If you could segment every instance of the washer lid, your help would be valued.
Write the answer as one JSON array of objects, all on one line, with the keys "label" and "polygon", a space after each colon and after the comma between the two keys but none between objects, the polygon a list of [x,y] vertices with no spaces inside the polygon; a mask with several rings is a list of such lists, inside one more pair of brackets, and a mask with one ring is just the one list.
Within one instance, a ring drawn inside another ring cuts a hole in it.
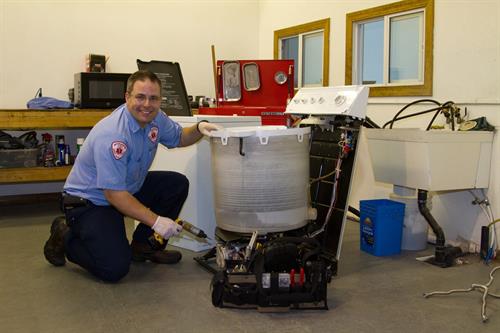
[{"label": "washer lid", "polygon": [[310,134],[310,127],[296,128],[288,128],[285,126],[246,126],[244,127],[240,127],[226,128],[210,132],[210,137],[216,137],[221,138],[223,145],[227,144],[227,139],[230,137],[236,137],[241,138],[254,136],[259,138],[261,144],[268,144],[269,137],[276,136],[287,136],[294,135],[298,137],[298,141],[302,142],[304,134]]}]

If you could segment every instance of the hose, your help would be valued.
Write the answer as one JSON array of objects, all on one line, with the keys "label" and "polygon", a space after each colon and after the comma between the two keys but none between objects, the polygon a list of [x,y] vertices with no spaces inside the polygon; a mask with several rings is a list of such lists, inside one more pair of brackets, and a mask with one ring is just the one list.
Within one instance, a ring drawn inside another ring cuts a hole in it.
[{"label": "hose", "polygon": [[436,247],[444,247],[445,243],[445,238],[444,233],[442,229],[437,222],[430,213],[426,205],[427,201],[427,190],[418,189],[418,207],[420,212],[424,217],[431,227],[433,231],[436,236]]},{"label": "hose", "polygon": [[[428,125],[426,129],[427,131],[431,128],[434,121],[438,114],[444,109],[449,107],[449,105],[453,105],[455,103],[451,101],[447,101],[441,105],[441,107],[435,114]],[[454,131],[454,122],[452,117],[452,128]]]},{"label": "hose", "polygon": [[[441,105],[438,101],[431,99],[421,99],[412,102],[406,105],[399,111],[396,114],[393,118],[390,128],[392,129],[393,124],[395,120],[404,110],[413,105],[423,102],[430,102],[434,103],[439,106],[441,106]],[[384,126],[385,128],[385,125]]]},{"label": "hose", "polygon": [[360,216],[360,211],[355,208],[351,206],[348,206],[348,211],[350,212],[359,218]]},{"label": "hose", "polygon": [[[440,113],[445,109],[449,108],[455,103],[452,101],[448,101],[442,104],[435,100],[431,99],[421,99],[410,103],[406,105],[396,113],[392,120],[385,123],[381,128],[386,128],[387,125],[390,125],[389,129],[393,129],[393,125],[396,121],[436,111],[430,122],[425,130],[430,130],[434,121]],[[402,112],[411,106],[422,102],[430,102],[438,105],[437,107],[422,111],[414,113],[400,117],[399,116]],[[451,126],[452,130],[455,130],[455,126],[454,121],[455,116],[453,110],[450,111],[451,119]]]},{"label": "hose", "polygon": [[364,126],[368,128],[379,128],[381,127],[368,117],[366,115],[363,125]]},{"label": "hose", "polygon": [[395,122],[404,119],[420,115],[436,111],[436,110],[440,110],[439,111],[443,108],[440,106],[438,107],[437,107],[422,111],[414,113],[396,118],[392,119],[392,120],[385,123],[382,128],[386,128],[385,127],[393,122]]}]

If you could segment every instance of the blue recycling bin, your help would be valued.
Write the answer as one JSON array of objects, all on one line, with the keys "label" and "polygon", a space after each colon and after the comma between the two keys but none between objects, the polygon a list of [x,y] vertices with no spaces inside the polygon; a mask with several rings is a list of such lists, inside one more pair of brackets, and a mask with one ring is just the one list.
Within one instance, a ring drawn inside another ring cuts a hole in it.
[{"label": "blue recycling bin", "polygon": [[360,200],[360,249],[375,256],[385,256],[401,254],[401,246],[405,207],[404,203],[402,203],[387,199],[378,199],[374,200]]}]

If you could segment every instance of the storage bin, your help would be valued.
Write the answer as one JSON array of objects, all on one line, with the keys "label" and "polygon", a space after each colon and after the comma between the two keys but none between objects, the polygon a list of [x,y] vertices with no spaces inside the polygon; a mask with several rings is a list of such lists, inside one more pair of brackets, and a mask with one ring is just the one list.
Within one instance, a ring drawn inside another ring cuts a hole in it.
[{"label": "storage bin", "polygon": [[0,168],[8,168],[29,167],[33,167],[37,166],[37,160],[39,149],[34,148],[32,149],[0,149]]},{"label": "storage bin", "polygon": [[374,200],[364,200],[360,201],[360,249],[376,256],[384,256],[400,254],[401,248],[402,231],[405,211],[405,204],[387,199],[378,199]]}]

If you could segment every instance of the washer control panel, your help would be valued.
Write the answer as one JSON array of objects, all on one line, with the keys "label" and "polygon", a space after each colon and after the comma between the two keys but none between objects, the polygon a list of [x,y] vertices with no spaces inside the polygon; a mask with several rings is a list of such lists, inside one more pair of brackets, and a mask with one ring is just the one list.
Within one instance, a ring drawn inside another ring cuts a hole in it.
[{"label": "washer control panel", "polygon": [[286,114],[319,115],[342,115],[351,116],[357,118],[364,119],[366,114],[366,110],[369,88],[364,86],[338,86],[336,87],[326,87],[304,88],[300,89],[294,97],[288,104],[286,110]]}]

